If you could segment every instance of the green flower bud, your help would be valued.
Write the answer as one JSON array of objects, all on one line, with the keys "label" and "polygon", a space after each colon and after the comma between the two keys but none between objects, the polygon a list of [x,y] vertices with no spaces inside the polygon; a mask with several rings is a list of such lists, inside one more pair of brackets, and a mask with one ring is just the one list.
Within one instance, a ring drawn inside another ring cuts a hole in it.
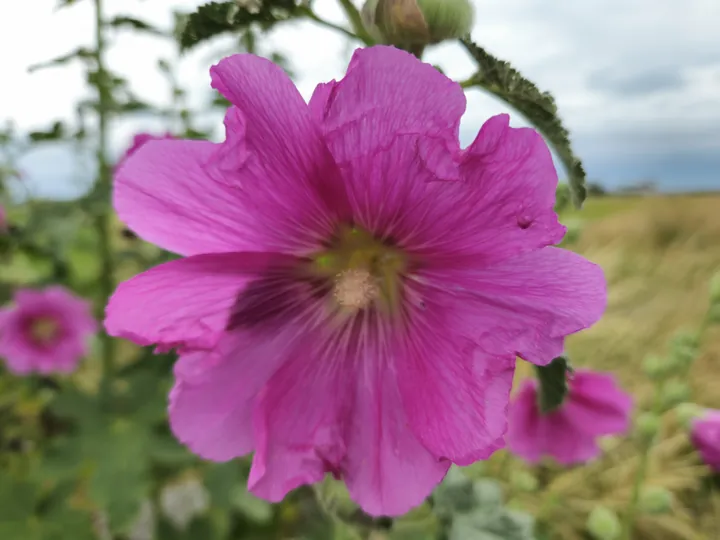
[{"label": "green flower bud", "polygon": [[699,350],[699,337],[697,333],[680,333],[674,337],[671,343],[671,352],[669,360],[675,369],[685,370],[689,367],[697,357]]},{"label": "green flower bud", "polygon": [[668,512],[672,508],[673,496],[667,489],[657,486],[645,486],[641,492],[639,503],[640,510],[645,513],[652,514],[660,514]]},{"label": "green flower bud", "polygon": [[598,506],[591,511],[587,521],[586,528],[593,538],[597,540],[615,540],[621,536],[621,523],[616,513],[606,507]]},{"label": "green flower bud", "polygon": [[664,380],[666,378],[673,372],[673,364],[666,359],[655,355],[648,355],[643,362],[643,371],[651,380],[658,381]]},{"label": "green flower bud", "polygon": [[535,492],[538,488],[538,480],[533,474],[527,471],[515,469],[510,473],[510,481],[513,488],[519,491],[530,492]]},{"label": "green flower bud", "polygon": [[672,408],[681,403],[688,400],[690,396],[690,390],[686,383],[679,380],[670,380],[663,385],[661,395],[661,401],[664,409],[666,410]]},{"label": "green flower bud", "polygon": [[710,285],[710,300],[711,304],[720,305],[720,272],[717,272],[711,280]]},{"label": "green flower bud", "polygon": [[688,429],[690,428],[694,419],[702,415],[705,410],[697,404],[686,402],[687,403],[682,403],[675,407],[674,411],[678,422]]},{"label": "green flower bud", "polygon": [[421,47],[446,40],[459,38],[469,33],[474,23],[474,11],[472,3],[468,0],[367,0],[361,11],[362,18],[370,34],[380,41],[403,48]]},{"label": "green flower bud", "polygon": [[638,434],[643,440],[650,441],[656,436],[661,426],[661,420],[659,416],[650,412],[646,412],[639,415],[636,419],[635,424]]}]

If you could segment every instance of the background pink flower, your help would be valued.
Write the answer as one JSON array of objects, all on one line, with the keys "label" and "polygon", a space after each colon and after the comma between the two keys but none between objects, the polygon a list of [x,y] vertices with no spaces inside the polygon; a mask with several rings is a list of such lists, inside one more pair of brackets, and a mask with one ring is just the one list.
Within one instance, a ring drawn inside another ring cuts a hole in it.
[{"label": "background pink flower", "polygon": [[595,440],[600,436],[625,433],[629,427],[632,398],[617,386],[612,375],[585,370],[578,370],[568,379],[569,391],[564,403],[557,410],[542,414],[539,408],[537,380],[525,380],[515,398],[510,404],[506,440],[510,451],[530,462],[537,462],[544,456],[548,456],[563,464],[583,463],[597,457],[601,451]]},{"label": "background pink flower", "polygon": [[8,228],[6,211],[5,211],[4,207],[0,204],[0,233],[4,233],[7,232]]},{"label": "background pink flower", "polygon": [[328,471],[345,480],[352,497],[370,514],[400,515],[424,500],[454,462],[462,466],[487,457],[504,444],[506,413],[516,356],[544,365],[562,352],[564,336],[592,325],[604,311],[606,297],[603,271],[576,254],[549,246],[560,241],[565,231],[553,210],[557,177],[549,150],[535,130],[510,128],[507,115],[490,118],[469,148],[461,151],[457,137],[466,99],[460,86],[409,53],[380,46],[357,50],[343,79],[318,86],[308,105],[280,67],[253,55],[233,55],[211,68],[212,84],[233,104],[225,118],[226,139],[222,144],[192,140],[151,140],[130,157],[114,178],[114,205],[121,218],[139,237],[187,257],[160,265],[120,285],[107,307],[105,324],[109,334],[180,351],[170,403],[170,424],[177,437],[203,458],[223,461],[255,451],[248,485],[255,494],[275,502],[298,485],[320,481]]},{"label": "background pink flower", "polygon": [[14,305],[0,310],[0,357],[3,357],[9,370],[18,375],[23,375],[33,372],[45,374],[55,372],[72,372],[81,358],[87,351],[87,339],[96,329],[96,321],[92,318],[90,304],[57,285],[43,290],[22,289],[15,292]]},{"label": "background pink flower", "polygon": [[720,411],[714,410],[707,410],[701,417],[697,418],[692,421],[691,439],[706,464],[716,471],[720,471]]}]

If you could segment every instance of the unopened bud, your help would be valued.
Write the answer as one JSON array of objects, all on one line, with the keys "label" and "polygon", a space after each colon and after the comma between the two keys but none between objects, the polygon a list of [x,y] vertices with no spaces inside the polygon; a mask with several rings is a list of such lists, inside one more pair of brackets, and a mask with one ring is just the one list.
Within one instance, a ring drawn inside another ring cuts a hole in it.
[{"label": "unopened bud", "polygon": [[670,380],[663,385],[661,393],[661,401],[664,409],[666,410],[672,408],[681,403],[688,400],[690,396],[690,390],[686,383],[679,380]]},{"label": "unopened bud", "polygon": [[591,512],[588,518],[586,527],[588,531],[595,540],[615,540],[620,537],[621,531],[621,523],[616,513],[606,507],[600,506],[596,506]]},{"label": "unopened bud", "polygon": [[459,38],[469,33],[473,25],[474,11],[472,4],[469,0],[367,0],[362,9],[362,17],[368,31],[378,40],[400,47],[422,46],[439,43],[446,40]]},{"label": "unopened bud", "polygon": [[654,355],[648,355],[643,362],[643,371],[652,381],[661,381],[668,377],[672,372],[673,366],[667,359]]},{"label": "unopened bud", "polygon": [[674,411],[677,419],[680,424],[689,429],[691,427],[693,420],[699,417],[703,414],[704,409],[697,404],[686,402],[687,403],[682,403],[675,407]]},{"label": "unopened bud", "polygon": [[668,512],[672,506],[673,498],[672,494],[667,489],[657,486],[647,486],[641,491],[639,505],[642,512],[650,514],[660,514]]},{"label": "unopened bud", "polygon": [[639,435],[643,440],[650,441],[657,435],[661,425],[661,420],[659,416],[650,412],[646,412],[639,415],[636,419],[635,426]]},{"label": "unopened bud", "polygon": [[669,360],[673,367],[682,370],[688,369],[698,355],[699,337],[697,334],[687,333],[680,333],[673,338],[671,345],[671,352]]},{"label": "unopened bud", "polygon": [[522,470],[513,470],[510,476],[511,485],[518,491],[533,492],[537,490],[538,486],[538,481],[536,477],[528,471]]}]

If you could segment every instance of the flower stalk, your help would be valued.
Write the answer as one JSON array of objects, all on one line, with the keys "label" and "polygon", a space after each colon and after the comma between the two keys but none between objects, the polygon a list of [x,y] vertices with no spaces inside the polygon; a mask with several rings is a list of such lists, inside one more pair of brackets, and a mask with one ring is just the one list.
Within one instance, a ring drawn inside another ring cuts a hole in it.
[{"label": "flower stalk", "polygon": [[[109,114],[112,103],[112,99],[108,75],[105,64],[105,26],[102,0],[94,0],[95,14],[95,46],[97,77],[95,84],[98,96],[98,136],[97,159],[99,191],[108,198],[111,191],[112,177],[110,165],[107,158],[109,127]],[[102,320],[104,313],[104,306],[115,288],[114,275],[114,263],[111,242],[111,221],[112,217],[110,205],[105,205],[95,218],[95,227],[98,237],[101,262],[99,275],[100,301],[98,305],[98,319]],[[102,346],[102,363],[103,369],[100,392],[106,398],[110,398],[112,376],[114,370],[116,351],[114,341],[106,332],[100,333]]]}]

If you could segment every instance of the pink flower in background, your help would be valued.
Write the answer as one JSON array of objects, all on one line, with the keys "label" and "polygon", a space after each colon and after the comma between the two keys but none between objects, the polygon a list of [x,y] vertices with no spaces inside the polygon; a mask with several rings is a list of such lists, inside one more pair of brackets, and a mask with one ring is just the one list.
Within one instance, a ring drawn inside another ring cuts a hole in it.
[{"label": "pink flower in background", "polygon": [[706,464],[716,471],[720,471],[720,411],[716,410],[708,410],[701,416],[692,421],[691,440]]},{"label": "pink flower in background", "polygon": [[174,137],[171,133],[167,132],[161,135],[157,135],[143,132],[135,135],[131,144],[124,154],[120,159],[116,165],[116,171],[125,161],[129,157],[150,140],[159,140],[174,139]]},{"label": "pink flower in background", "polygon": [[54,286],[41,290],[21,289],[15,292],[13,306],[0,309],[0,357],[5,359],[8,369],[19,376],[34,372],[45,374],[55,372],[67,373],[73,371],[81,358],[87,351],[87,341],[90,335],[96,331],[97,325],[91,314],[90,304],[61,287]]},{"label": "pink flower in background", "polygon": [[3,206],[1,204],[0,207],[0,233],[4,233],[7,232],[8,228],[7,217],[6,212]]},{"label": "pink flower in background", "polygon": [[585,370],[578,370],[568,379],[569,391],[564,403],[556,410],[544,414],[539,410],[538,395],[538,380],[525,380],[515,398],[510,404],[506,440],[510,451],[530,462],[537,462],[544,456],[552,457],[561,464],[583,463],[597,457],[601,451],[596,441],[599,436],[625,433],[629,427],[632,397],[617,386],[612,375]]},{"label": "pink flower in background", "polygon": [[457,137],[466,99],[460,86],[408,53],[382,45],[356,51],[344,79],[318,85],[308,105],[281,69],[257,55],[234,55],[211,68],[212,84],[233,104],[225,118],[226,140],[221,144],[192,140],[150,141],[129,158],[115,178],[114,204],[122,220],[142,238],[186,257],[152,269],[120,285],[107,307],[105,324],[109,334],[180,351],[170,403],[170,422],[175,435],[201,457],[222,462],[255,451],[248,485],[254,494],[276,502],[299,485],[320,481],[328,471],[344,479],[354,500],[369,514],[398,515],[421,503],[453,463],[468,465],[502,447],[516,355],[543,365],[561,353],[565,336],[594,324],[605,308],[606,294],[602,270],[574,253],[552,247],[565,233],[553,210],[557,177],[548,147],[534,130],[509,128],[507,115],[490,118],[469,148],[461,151]]}]

